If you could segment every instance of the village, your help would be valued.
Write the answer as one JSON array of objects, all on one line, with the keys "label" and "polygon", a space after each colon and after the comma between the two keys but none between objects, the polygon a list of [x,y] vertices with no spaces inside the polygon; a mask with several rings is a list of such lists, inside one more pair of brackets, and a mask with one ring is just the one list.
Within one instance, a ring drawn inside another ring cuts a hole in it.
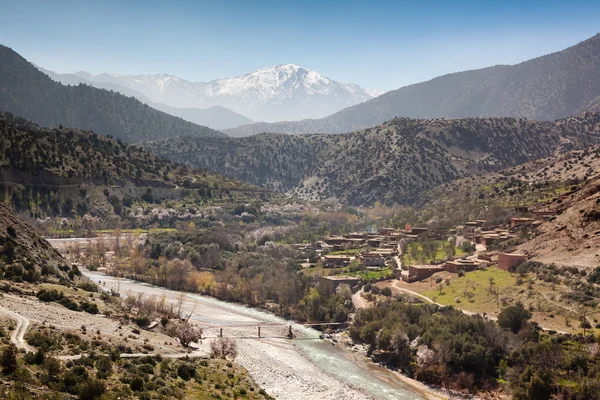
[{"label": "village", "polygon": [[[551,218],[556,214],[556,210],[522,207],[515,207],[512,218],[503,224],[492,224],[485,220],[470,221],[446,231],[431,231],[426,227],[417,227],[406,224],[403,230],[385,227],[335,236],[327,236],[312,244],[297,244],[293,245],[303,259],[301,272],[313,276],[318,276],[322,284],[334,290],[343,284],[358,288],[366,283],[381,288],[390,287],[393,291],[421,293],[438,289],[441,294],[444,281],[448,287],[452,280],[476,271],[495,271],[512,273],[532,256],[526,251],[520,251],[514,245],[520,236],[533,230],[545,220]],[[360,308],[365,302],[357,301],[354,306]],[[437,293],[432,299],[437,299]]]}]

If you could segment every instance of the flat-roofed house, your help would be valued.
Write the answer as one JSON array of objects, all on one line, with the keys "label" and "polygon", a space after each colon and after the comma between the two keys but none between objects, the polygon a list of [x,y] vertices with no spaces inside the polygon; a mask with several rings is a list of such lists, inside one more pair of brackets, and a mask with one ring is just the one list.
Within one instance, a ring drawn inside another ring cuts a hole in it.
[{"label": "flat-roofed house", "polygon": [[420,235],[425,234],[428,232],[428,228],[424,227],[411,227],[410,233],[414,235]]},{"label": "flat-roofed house", "polygon": [[327,237],[322,240],[324,243],[330,246],[339,245],[343,245],[346,243],[346,239],[344,237],[338,236],[330,236],[332,237]]},{"label": "flat-roofed house", "polygon": [[535,219],[543,219],[543,218],[555,215],[558,211],[555,209],[539,209],[537,210],[532,210],[531,213]]},{"label": "flat-roofed house", "polygon": [[364,252],[360,254],[358,258],[361,264],[366,267],[378,267],[385,266],[385,258],[382,254],[371,252]]},{"label": "flat-roofed house", "polygon": [[468,272],[472,271],[478,268],[479,264],[474,261],[466,259],[459,259],[455,260],[445,261],[444,268],[447,272],[456,273],[461,270]]},{"label": "flat-roofed house", "polygon": [[408,267],[408,278],[410,282],[426,279],[435,273],[438,272],[444,271],[444,267],[437,265],[412,265]]},{"label": "flat-roofed house", "polygon": [[377,234],[383,236],[388,236],[394,233],[396,229],[392,228],[387,228],[383,227],[385,228],[380,228],[377,230]]},{"label": "flat-roofed house", "polygon": [[324,255],[322,258],[325,267],[328,268],[344,267],[350,264],[354,257],[345,255]]},{"label": "flat-roofed house", "polygon": [[517,268],[521,264],[527,260],[527,255],[519,253],[498,253],[498,268],[507,271],[511,271]]}]

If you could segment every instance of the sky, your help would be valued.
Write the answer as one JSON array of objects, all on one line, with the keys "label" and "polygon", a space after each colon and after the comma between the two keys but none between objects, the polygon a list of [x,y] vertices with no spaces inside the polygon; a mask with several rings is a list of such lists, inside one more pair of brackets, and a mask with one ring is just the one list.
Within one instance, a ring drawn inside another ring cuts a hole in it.
[{"label": "sky", "polygon": [[509,0],[387,1],[290,0],[152,1],[122,0],[118,1],[0,0],[0,43],[10,47],[36,65],[61,73],[84,71],[93,73],[112,72],[127,74],[167,73],[192,81],[204,81],[235,76],[268,66],[291,63],[312,69],[332,79],[346,83],[353,82],[369,89],[389,90],[430,79],[443,74],[501,64],[513,64],[569,47],[600,32],[600,1]]}]

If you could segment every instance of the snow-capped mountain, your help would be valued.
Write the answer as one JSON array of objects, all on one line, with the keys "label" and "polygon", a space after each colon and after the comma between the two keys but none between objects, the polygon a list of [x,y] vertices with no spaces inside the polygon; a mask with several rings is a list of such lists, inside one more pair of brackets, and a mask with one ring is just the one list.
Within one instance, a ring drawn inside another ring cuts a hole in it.
[{"label": "snow-capped mountain", "polygon": [[152,101],[175,107],[188,107],[205,108],[213,106],[220,106],[228,108],[256,120],[269,121],[294,120],[324,117],[345,108],[373,98],[375,94],[355,84],[343,84],[332,80],[312,70],[291,64],[285,64],[255,71],[238,77],[214,80],[210,82],[192,82],[167,74],[137,75],[124,75],[103,73],[95,76],[82,71],[74,74],[93,82],[114,84],[126,87],[142,93]]}]

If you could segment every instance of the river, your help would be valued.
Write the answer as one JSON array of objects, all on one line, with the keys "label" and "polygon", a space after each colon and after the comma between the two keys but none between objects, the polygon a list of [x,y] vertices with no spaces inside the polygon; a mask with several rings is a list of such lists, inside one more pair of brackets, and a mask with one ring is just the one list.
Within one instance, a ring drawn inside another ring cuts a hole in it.
[{"label": "river", "polygon": [[[236,361],[248,370],[255,381],[270,394],[279,399],[299,400],[314,399],[374,399],[391,400],[426,399],[434,396],[402,381],[392,372],[373,363],[361,356],[320,339],[318,331],[286,320],[264,311],[199,295],[186,293],[182,309],[184,315],[188,315],[204,329],[204,336],[216,337],[222,326],[224,336],[236,337],[239,354]],[[104,289],[116,289],[125,296],[140,293],[146,296],[165,297],[168,301],[177,302],[181,292],[174,291],[127,279],[118,279],[101,273],[84,270],[84,274],[95,282],[101,281]],[[297,339],[291,340],[283,338],[288,329],[291,324]],[[257,325],[261,324],[261,339],[258,339]]]}]

